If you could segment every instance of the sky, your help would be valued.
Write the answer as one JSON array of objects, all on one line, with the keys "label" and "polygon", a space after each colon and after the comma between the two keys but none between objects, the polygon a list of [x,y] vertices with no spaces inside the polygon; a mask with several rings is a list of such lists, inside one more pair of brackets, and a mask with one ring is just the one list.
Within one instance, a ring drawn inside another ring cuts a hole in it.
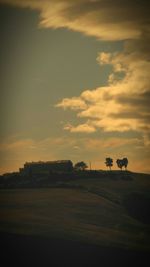
[{"label": "sky", "polygon": [[70,159],[75,163],[79,161],[91,162],[92,169],[106,169],[105,162],[105,157],[111,157],[114,161],[113,169],[117,168],[115,159],[127,157],[129,161],[128,169],[132,171],[150,173],[150,112],[149,108],[150,98],[150,20],[149,15],[150,5],[148,1],[130,0],[48,0],[0,0],[0,79],[1,101],[0,106],[1,112],[0,151],[0,173],[18,171],[26,161],[42,161]]}]

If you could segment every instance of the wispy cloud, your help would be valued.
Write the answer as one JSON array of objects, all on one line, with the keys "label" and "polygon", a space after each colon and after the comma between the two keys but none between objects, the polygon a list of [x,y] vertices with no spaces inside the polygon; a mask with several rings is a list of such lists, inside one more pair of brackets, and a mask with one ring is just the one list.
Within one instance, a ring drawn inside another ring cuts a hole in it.
[{"label": "wispy cloud", "polygon": [[64,130],[68,130],[73,133],[92,133],[96,131],[96,128],[92,125],[91,125],[87,122],[88,123],[77,125],[79,126],[73,126],[70,124],[68,124],[64,126]]},{"label": "wispy cloud", "polygon": [[92,151],[93,150],[103,150],[103,152],[107,150],[107,148],[115,149],[131,145],[138,146],[142,144],[142,140],[141,140],[137,138],[130,138],[111,137],[107,138],[100,138],[102,139],[94,138],[89,138],[85,139],[84,144],[86,148]]},{"label": "wispy cloud", "polygon": [[87,108],[87,103],[86,105],[85,101],[78,97],[74,97],[70,99],[68,98],[64,98],[60,103],[56,104],[56,107],[61,107],[65,109],[70,108],[73,110],[80,110],[84,109],[83,110]]},{"label": "wispy cloud", "polygon": [[91,36],[95,36],[101,39],[108,40],[138,39],[139,39],[143,30],[145,31],[149,29],[148,24],[149,20],[149,13],[148,11],[150,6],[148,1],[134,1],[124,0],[120,1],[116,0],[115,1],[109,0],[99,0],[95,1],[87,0],[49,0],[51,1],[45,0],[0,0],[1,3],[7,3],[18,6],[23,7],[27,7],[38,10],[40,13],[40,27],[62,28],[66,27],[67,28],[76,31],[83,32],[83,33]]}]

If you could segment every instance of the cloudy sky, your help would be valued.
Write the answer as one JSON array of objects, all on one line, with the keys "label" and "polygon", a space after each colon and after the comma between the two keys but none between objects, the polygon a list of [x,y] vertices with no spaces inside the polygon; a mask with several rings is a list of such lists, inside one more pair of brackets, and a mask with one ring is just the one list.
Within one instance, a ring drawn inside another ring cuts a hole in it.
[{"label": "cloudy sky", "polygon": [[116,167],[115,162],[117,158],[129,157],[129,170],[141,172],[150,172],[149,154],[150,150],[150,112],[149,108],[150,98],[150,19],[149,15],[150,5],[148,1],[132,0],[20,0],[0,0],[0,59],[1,119],[0,148],[1,154],[0,173],[18,170],[27,161],[66,159],[71,159],[74,163],[81,160],[92,163],[92,168],[106,169],[104,162],[106,157],[112,157],[114,161],[114,170]]}]

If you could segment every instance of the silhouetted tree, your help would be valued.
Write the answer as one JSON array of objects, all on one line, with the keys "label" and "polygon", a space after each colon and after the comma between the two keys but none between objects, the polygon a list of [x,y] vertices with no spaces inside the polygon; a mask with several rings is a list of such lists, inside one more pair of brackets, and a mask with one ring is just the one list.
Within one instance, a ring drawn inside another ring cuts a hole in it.
[{"label": "silhouetted tree", "polygon": [[113,159],[111,158],[106,158],[105,161],[106,159],[105,163],[108,168],[109,166],[110,171],[111,169],[111,168],[113,165]]},{"label": "silhouetted tree", "polygon": [[128,159],[127,158],[123,158],[123,165],[125,168],[126,169],[127,169],[128,163]]},{"label": "silhouetted tree", "polygon": [[127,169],[128,161],[128,159],[126,158],[122,158],[124,159],[117,159],[116,162],[118,167],[122,170],[122,169],[124,166],[126,170]]},{"label": "silhouetted tree", "polygon": [[88,168],[87,164],[85,162],[81,161],[82,162],[77,162],[74,166],[75,170],[82,170],[83,171],[87,168]]},{"label": "silhouetted tree", "polygon": [[122,171],[123,164],[123,160],[121,159],[117,159],[116,161],[118,168],[120,168]]}]

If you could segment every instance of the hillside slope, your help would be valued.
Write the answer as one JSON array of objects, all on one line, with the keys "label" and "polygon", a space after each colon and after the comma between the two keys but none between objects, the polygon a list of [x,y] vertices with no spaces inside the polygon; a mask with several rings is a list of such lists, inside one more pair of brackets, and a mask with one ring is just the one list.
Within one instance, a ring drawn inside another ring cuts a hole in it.
[{"label": "hillside slope", "polygon": [[111,174],[106,172],[106,176],[100,179],[91,177],[87,179],[77,179],[59,183],[52,187],[35,189],[14,189],[0,190],[0,231],[3,232],[17,233],[29,235],[34,235],[60,238],[70,240],[77,240],[92,244],[138,250],[150,250],[150,245],[149,238],[150,228],[148,218],[150,194],[150,176],[142,174],[130,174],[130,177],[123,177],[118,174]]}]

